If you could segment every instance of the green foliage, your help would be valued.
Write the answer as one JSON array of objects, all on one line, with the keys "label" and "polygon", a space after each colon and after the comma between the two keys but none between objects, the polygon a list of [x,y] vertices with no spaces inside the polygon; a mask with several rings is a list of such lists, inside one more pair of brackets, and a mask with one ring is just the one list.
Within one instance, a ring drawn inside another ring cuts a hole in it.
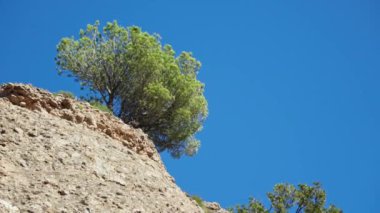
[{"label": "green foliage", "polygon": [[277,212],[285,213],[286,211],[294,205],[295,200],[295,196],[296,190],[294,186],[289,184],[275,184],[273,192],[267,193],[267,195],[272,204],[273,209]]},{"label": "green foliage", "polygon": [[90,101],[89,100],[90,105],[94,108],[104,112],[112,113],[112,112],[108,107],[104,105],[101,102],[94,100]]},{"label": "green foliage", "polygon": [[182,52],[177,57],[171,46],[161,44],[159,35],[145,33],[137,26],[127,27],[118,26],[118,22],[108,23],[100,31],[98,21],[93,25],[88,25],[86,29],[80,31],[80,39],[68,38],[63,38],[57,46],[57,53],[56,62],[60,73],[65,73],[79,80],[82,86],[90,89],[98,94],[107,107],[123,120],[137,128],[142,128],[153,140],[159,151],[168,150],[175,158],[185,154],[192,156],[199,150],[200,143],[194,136],[201,128],[208,113],[206,100],[204,96],[204,85],[197,78],[201,65],[189,52]]},{"label": "green foliage", "polygon": [[237,213],[269,213],[268,209],[267,211],[266,209],[262,203],[258,201],[253,198],[250,198],[250,200],[248,206],[244,205],[238,205],[234,208],[228,208],[227,210],[232,213],[236,212]]},{"label": "green foliage", "polygon": [[325,208],[326,197],[326,193],[321,187],[320,183],[313,183],[313,185],[309,186],[305,184],[300,184],[296,187],[290,184],[276,184],[273,190],[273,192],[267,193],[268,199],[270,200],[271,204],[270,208],[267,209],[262,203],[252,198],[250,200],[248,205],[239,205],[234,208],[230,208],[229,211],[233,213],[235,212],[240,213],[268,213],[272,212],[279,213],[286,213],[292,210],[297,213],[342,213],[343,211],[331,204],[328,208]]},{"label": "green foliage", "polygon": [[200,197],[196,195],[192,195],[191,198],[196,201],[197,204],[202,208],[205,213],[209,213],[210,212],[205,206],[203,202],[203,199]]},{"label": "green foliage", "polygon": [[202,198],[200,198],[200,197],[196,195],[192,195],[191,198],[196,201],[196,202],[199,206],[203,206],[204,205],[203,202]]},{"label": "green foliage", "polygon": [[57,92],[52,95],[58,96],[56,95],[61,95],[67,98],[75,99],[75,95],[71,92],[69,91],[65,91],[61,90]]}]

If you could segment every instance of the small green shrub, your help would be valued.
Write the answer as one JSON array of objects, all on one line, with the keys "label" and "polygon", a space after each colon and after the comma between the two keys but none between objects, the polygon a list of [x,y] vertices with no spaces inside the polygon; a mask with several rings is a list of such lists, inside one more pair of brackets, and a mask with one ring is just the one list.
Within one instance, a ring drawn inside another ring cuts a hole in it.
[{"label": "small green shrub", "polygon": [[93,100],[89,102],[92,107],[101,111],[111,113],[111,114],[113,113],[108,107],[104,105],[100,102],[95,100]]},{"label": "small green shrub", "polygon": [[75,99],[75,95],[71,92],[69,91],[65,91],[61,90],[53,94],[55,96],[61,95],[67,98]]},{"label": "small green shrub", "polygon": [[199,206],[203,206],[203,202],[202,198],[198,197],[200,196],[194,195],[190,197],[195,201],[196,201]]},{"label": "small green shrub", "polygon": [[202,198],[196,195],[192,195],[191,198],[195,201],[196,201],[197,204],[202,208],[205,213],[209,213],[210,212],[205,206],[203,202]]},{"label": "small green shrub", "polygon": [[80,104],[78,104],[77,107],[79,110],[83,110],[83,106]]}]

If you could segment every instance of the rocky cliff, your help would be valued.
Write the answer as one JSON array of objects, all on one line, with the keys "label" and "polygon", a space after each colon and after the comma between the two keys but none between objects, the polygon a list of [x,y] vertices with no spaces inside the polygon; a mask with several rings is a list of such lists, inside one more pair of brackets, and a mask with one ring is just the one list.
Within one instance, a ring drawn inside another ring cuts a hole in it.
[{"label": "rocky cliff", "polygon": [[157,212],[225,212],[216,203],[209,203],[202,209],[179,188],[166,170],[153,144],[141,130],[130,127],[117,118],[108,113],[93,109],[88,103],[79,101],[60,95],[55,96],[44,90],[21,84],[5,84],[0,87],[0,212]]}]

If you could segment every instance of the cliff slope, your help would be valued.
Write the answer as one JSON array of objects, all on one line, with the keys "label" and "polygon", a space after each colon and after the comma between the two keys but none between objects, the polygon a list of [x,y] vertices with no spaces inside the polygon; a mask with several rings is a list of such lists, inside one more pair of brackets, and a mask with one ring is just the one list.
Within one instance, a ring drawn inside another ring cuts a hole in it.
[{"label": "cliff slope", "polygon": [[180,189],[166,170],[153,144],[141,130],[132,128],[110,114],[94,109],[87,103],[74,100],[60,95],[55,96],[48,92],[28,85],[18,84],[5,84],[0,87],[0,212],[178,212],[203,212],[203,210]]}]

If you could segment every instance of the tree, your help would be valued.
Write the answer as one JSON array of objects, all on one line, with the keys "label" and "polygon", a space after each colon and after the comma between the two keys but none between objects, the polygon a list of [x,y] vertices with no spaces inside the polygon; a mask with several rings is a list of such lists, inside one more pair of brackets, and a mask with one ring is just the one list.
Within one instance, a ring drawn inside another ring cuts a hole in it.
[{"label": "tree", "polygon": [[326,193],[321,187],[321,183],[313,183],[313,185],[309,186],[305,184],[299,184],[297,188],[290,184],[278,184],[274,186],[273,192],[267,193],[269,199],[271,204],[269,209],[265,208],[265,207],[260,201],[250,198],[248,205],[239,205],[234,208],[229,209],[230,212],[245,213],[268,213],[272,212],[279,213],[286,213],[290,210],[292,210],[296,213],[341,213],[343,211],[331,204],[328,208],[325,208],[326,197]]},{"label": "tree", "polygon": [[79,39],[69,38],[64,38],[58,43],[57,50],[56,63],[60,74],[64,73],[80,82],[83,88],[87,88],[94,92],[96,98],[100,99],[106,106],[125,122],[137,128],[141,128],[150,136],[159,151],[167,150],[175,157],[179,157],[184,154],[191,156],[195,154],[201,144],[194,136],[201,128],[208,113],[206,100],[204,96],[204,84],[197,79],[197,75],[201,67],[201,63],[194,58],[190,52],[183,52],[176,56],[175,52],[171,46],[161,44],[159,35],[143,32],[138,26],[122,27],[115,21],[104,26],[102,31],[99,30],[99,21],[92,25],[88,25],[85,30],[80,30]]}]

